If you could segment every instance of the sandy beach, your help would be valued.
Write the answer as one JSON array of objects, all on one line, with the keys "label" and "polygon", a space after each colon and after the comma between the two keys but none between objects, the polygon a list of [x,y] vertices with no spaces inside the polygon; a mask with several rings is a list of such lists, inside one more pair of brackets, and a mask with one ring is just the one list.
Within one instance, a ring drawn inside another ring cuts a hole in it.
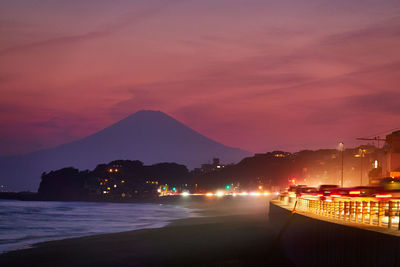
[{"label": "sandy beach", "polygon": [[159,199],[157,202],[170,205],[177,205],[190,208],[197,209],[199,217],[194,217],[173,221],[167,226],[162,228],[138,230],[126,232],[91,236],[38,243],[32,248],[10,252],[0,255],[0,266],[292,266],[277,245],[272,245],[279,228],[268,223],[268,197],[239,197],[235,198],[199,197],[186,197]]}]

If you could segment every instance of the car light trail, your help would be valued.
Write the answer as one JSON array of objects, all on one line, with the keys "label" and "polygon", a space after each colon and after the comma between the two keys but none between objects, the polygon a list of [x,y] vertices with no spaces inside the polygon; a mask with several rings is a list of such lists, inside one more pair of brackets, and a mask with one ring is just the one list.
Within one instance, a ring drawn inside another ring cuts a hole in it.
[{"label": "car light trail", "polygon": [[223,197],[224,196],[224,192],[220,191],[219,191],[215,194],[219,197]]},{"label": "car light trail", "polygon": [[374,197],[379,198],[390,198],[393,196],[390,194],[385,194],[383,195],[377,195]]}]

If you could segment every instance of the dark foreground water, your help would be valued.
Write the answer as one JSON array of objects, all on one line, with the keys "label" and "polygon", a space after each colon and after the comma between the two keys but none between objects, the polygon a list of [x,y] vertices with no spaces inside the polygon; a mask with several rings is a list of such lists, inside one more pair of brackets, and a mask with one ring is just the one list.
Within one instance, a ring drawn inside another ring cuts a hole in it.
[{"label": "dark foreground water", "polygon": [[195,216],[195,211],[177,206],[156,204],[112,203],[72,202],[49,202],[5,200],[0,200],[0,253],[7,251],[29,247],[31,244],[44,241],[89,235],[118,232],[140,229],[162,227],[172,220],[177,219]]}]

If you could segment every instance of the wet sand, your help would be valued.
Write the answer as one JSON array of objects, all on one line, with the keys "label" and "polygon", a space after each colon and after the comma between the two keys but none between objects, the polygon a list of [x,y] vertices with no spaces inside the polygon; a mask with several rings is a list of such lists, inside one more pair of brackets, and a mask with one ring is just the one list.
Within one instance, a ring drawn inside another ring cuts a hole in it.
[{"label": "wet sand", "polygon": [[198,197],[191,196],[186,198],[182,197],[160,199],[156,202],[171,205],[177,205],[190,208],[199,209],[198,214],[202,217],[195,217],[173,221],[167,226],[162,228],[138,230],[119,233],[100,235],[46,242],[37,244],[32,248],[10,252],[0,255],[0,266],[293,266],[274,242],[279,227],[271,225],[268,221],[268,197],[227,197],[223,198],[198,196]]}]

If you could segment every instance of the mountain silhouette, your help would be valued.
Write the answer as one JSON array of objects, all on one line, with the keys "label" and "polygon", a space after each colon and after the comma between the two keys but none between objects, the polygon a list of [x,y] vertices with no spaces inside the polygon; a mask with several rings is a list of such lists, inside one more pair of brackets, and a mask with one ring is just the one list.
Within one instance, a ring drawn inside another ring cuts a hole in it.
[{"label": "mountain silhouette", "polygon": [[96,133],[84,138],[49,149],[38,151],[23,155],[4,157],[0,159],[0,184],[6,185],[10,190],[31,190],[36,191],[39,185],[41,173],[48,171],[71,166],[81,169],[92,169],[98,164],[120,159],[141,160],[145,165],[163,162],[174,162],[186,165],[190,169],[198,167],[203,163],[207,163],[214,157],[220,158],[222,162],[227,163],[237,162],[251,153],[237,148],[227,147],[200,134],[164,113],[159,111],[142,110]]}]

